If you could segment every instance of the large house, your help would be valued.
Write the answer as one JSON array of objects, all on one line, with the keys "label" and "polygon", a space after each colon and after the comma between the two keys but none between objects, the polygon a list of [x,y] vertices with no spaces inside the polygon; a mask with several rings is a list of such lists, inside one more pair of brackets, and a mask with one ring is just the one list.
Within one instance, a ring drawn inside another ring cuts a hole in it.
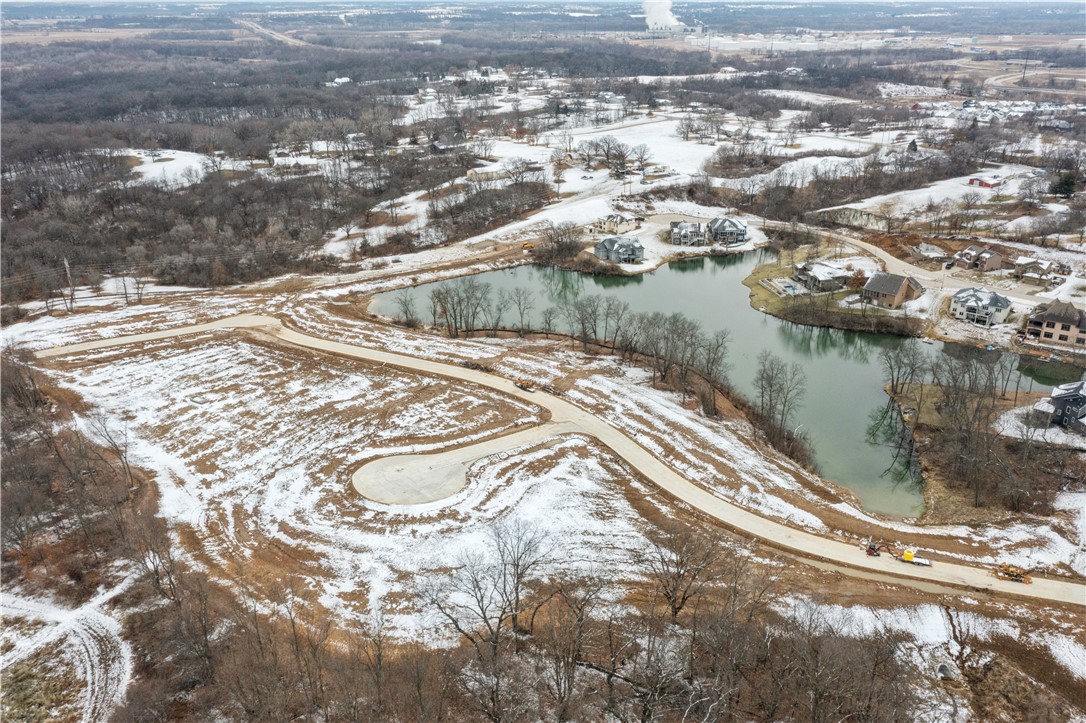
[{"label": "large house", "polygon": [[1020,256],[1013,261],[1014,276],[1023,282],[1043,286],[1049,284],[1052,280],[1053,262],[1046,260],[1042,260],[1025,256]]},{"label": "large house", "polygon": [[644,261],[644,249],[641,243],[636,238],[621,236],[612,236],[596,242],[594,249],[596,256],[602,260],[626,264]]},{"label": "large house", "polygon": [[686,246],[700,246],[706,244],[706,232],[701,223],[695,222],[672,222],[670,230],[670,239],[672,244]]},{"label": "large house", "polygon": [[955,254],[955,263],[960,267],[966,269],[974,269],[984,272],[1000,270],[1003,264],[1003,258],[1001,254],[989,248],[973,245]]},{"label": "large house", "polygon": [[887,308],[897,308],[906,302],[917,298],[924,293],[924,289],[915,279],[885,272],[877,272],[872,275],[863,288],[862,297],[868,303]]},{"label": "large house", "polygon": [[841,265],[830,261],[811,261],[795,265],[794,279],[813,292],[820,292],[835,291],[844,287],[854,273]]},{"label": "large house", "polygon": [[729,217],[715,218],[707,224],[707,240],[711,243],[729,245],[737,245],[745,242],[747,234],[747,224],[740,220]]},{"label": "large house", "polygon": [[950,312],[954,317],[973,323],[989,326],[1005,322],[1010,313],[1011,303],[1008,298],[982,288],[973,288],[960,289],[951,299]]},{"label": "large house", "polygon": [[1058,300],[1038,306],[1028,320],[1026,331],[1028,335],[1049,343],[1081,346],[1086,345],[1086,313],[1070,303]]},{"label": "large house", "polygon": [[1062,426],[1075,428],[1082,431],[1086,425],[1082,421],[1086,416],[1086,382],[1080,381],[1057,386],[1052,391],[1050,397],[1039,401],[1034,406],[1034,410],[1048,416],[1050,423],[1054,423]]}]

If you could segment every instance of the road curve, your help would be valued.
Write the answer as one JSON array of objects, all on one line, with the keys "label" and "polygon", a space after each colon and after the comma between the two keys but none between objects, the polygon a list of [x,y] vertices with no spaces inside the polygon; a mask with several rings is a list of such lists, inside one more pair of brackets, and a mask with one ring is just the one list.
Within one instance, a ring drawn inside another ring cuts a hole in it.
[{"label": "road curve", "polygon": [[531,393],[517,388],[512,381],[488,373],[439,362],[318,338],[286,327],[276,318],[254,315],[241,315],[203,324],[152,333],[106,339],[36,352],[39,358],[57,357],[83,351],[180,336],[217,329],[261,327],[278,339],[302,347],[477,384],[544,407],[551,412],[551,422],[597,438],[635,470],[670,494],[741,534],[761,540],[794,554],[874,573],[892,576],[903,584],[938,583],[970,591],[1022,597],[1057,603],[1086,606],[1086,585],[1066,580],[1036,579],[1031,586],[999,580],[987,569],[939,560],[932,568],[915,567],[888,556],[868,557],[856,543],[836,540],[793,528],[750,512],[712,494],[683,477],[624,433],[589,412],[561,399],[541,392]]}]

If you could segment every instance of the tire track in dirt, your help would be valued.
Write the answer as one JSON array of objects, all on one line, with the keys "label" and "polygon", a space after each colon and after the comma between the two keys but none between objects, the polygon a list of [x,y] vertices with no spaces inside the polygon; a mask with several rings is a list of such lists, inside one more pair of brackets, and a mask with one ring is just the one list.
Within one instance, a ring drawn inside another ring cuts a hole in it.
[{"label": "tire track in dirt", "polygon": [[60,643],[71,655],[85,687],[80,699],[83,710],[82,721],[90,723],[107,720],[115,707],[122,702],[132,675],[132,658],[130,645],[121,637],[121,624],[100,608],[126,589],[133,580],[127,578],[119,584],[99,594],[79,608],[67,608],[41,598],[26,597],[6,592],[0,598],[0,613],[8,617],[21,617],[44,623],[44,627],[15,642],[14,647],[2,656],[0,667],[5,668],[29,657],[50,644]]}]

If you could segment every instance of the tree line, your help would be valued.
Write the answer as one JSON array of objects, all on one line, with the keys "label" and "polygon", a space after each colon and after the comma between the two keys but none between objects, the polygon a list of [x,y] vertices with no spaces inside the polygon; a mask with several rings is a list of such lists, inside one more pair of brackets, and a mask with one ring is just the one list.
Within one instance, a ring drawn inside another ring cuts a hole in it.
[{"label": "tree line", "polygon": [[698,399],[705,414],[718,415],[718,394],[740,407],[757,427],[765,433],[768,443],[803,463],[813,467],[813,453],[804,438],[793,430],[795,417],[806,391],[807,377],[797,363],[788,364],[768,350],[759,356],[755,382],[759,398],[747,401],[728,381],[728,359],[731,335],[727,328],[708,333],[699,322],[680,313],[634,312],[627,303],[611,296],[588,294],[563,296],[557,305],[538,309],[534,292],[521,287],[495,292],[491,285],[470,276],[434,286],[425,295],[425,309],[420,314],[413,289],[403,289],[395,295],[398,322],[414,327],[426,321],[432,329],[444,331],[451,338],[485,334],[495,335],[502,330],[519,334],[564,334],[585,353],[601,350],[619,357],[623,363],[640,363],[652,372],[652,384],[668,384],[681,394],[684,405],[689,398]]},{"label": "tree line", "polygon": [[[938,470],[945,483],[969,493],[973,505],[979,507],[995,504],[1014,511],[1050,514],[1055,496],[1086,474],[1081,457],[1073,449],[1044,442],[1039,438],[1049,419],[1008,420],[1004,415],[1019,404],[1023,361],[1015,355],[1001,352],[983,353],[943,353],[930,360],[914,339],[882,349],[880,359],[889,394],[903,406],[911,408],[914,421],[911,427],[901,427],[910,455],[918,453]],[[1018,426],[1021,432],[1015,436],[1005,436],[1011,426]]]}]

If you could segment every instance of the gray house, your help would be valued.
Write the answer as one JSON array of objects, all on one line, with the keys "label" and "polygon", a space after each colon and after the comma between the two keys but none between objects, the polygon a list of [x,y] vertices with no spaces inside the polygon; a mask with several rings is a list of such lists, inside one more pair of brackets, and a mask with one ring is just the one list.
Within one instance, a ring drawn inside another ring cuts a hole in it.
[{"label": "gray house", "polygon": [[1058,386],[1053,389],[1049,398],[1041,400],[1033,406],[1036,411],[1048,416],[1051,423],[1071,428],[1081,432],[1086,432],[1086,425],[1083,421],[1086,416],[1086,382],[1079,381]]},{"label": "gray house", "polygon": [[595,255],[602,260],[626,264],[644,261],[644,249],[640,241],[632,237],[612,236],[596,242],[594,249]]},{"label": "gray house", "polygon": [[699,246],[704,245],[706,238],[705,230],[700,223],[694,222],[672,222],[670,229],[670,239],[672,244],[687,246]]},{"label": "gray house", "polygon": [[973,287],[960,290],[953,296],[950,307],[950,313],[955,317],[969,322],[988,326],[1005,322],[1010,312],[1011,302],[1008,298],[982,288]]},{"label": "gray house", "polygon": [[747,234],[747,223],[730,217],[715,218],[707,224],[707,240],[712,243],[728,245],[737,245],[745,242]]}]

